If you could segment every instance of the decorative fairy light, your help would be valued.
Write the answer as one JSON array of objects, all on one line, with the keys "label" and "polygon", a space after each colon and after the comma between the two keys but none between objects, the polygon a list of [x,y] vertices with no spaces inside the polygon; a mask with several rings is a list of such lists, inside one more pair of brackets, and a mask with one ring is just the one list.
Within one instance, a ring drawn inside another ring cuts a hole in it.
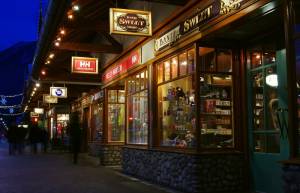
[{"label": "decorative fairy light", "polygon": [[4,106],[7,102],[7,101],[5,97],[3,96],[1,96],[1,102]]}]

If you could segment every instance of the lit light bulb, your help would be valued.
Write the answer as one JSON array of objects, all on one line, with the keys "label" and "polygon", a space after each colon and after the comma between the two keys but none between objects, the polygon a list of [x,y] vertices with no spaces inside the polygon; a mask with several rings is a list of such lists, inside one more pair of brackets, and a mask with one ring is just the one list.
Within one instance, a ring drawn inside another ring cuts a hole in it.
[{"label": "lit light bulb", "polygon": [[56,47],[60,46],[60,43],[59,42],[55,42],[55,46],[58,46]]},{"label": "lit light bulb", "polygon": [[72,9],[75,11],[79,11],[80,9],[79,5],[73,5]]},{"label": "lit light bulb", "polygon": [[54,58],[55,55],[52,53],[49,55],[49,58],[52,58],[50,59]]},{"label": "lit light bulb", "polygon": [[60,32],[60,34],[64,35],[65,34],[65,30],[63,28]]},{"label": "lit light bulb", "polygon": [[72,20],[73,19],[73,15],[71,14],[69,14],[68,17],[68,19]]}]

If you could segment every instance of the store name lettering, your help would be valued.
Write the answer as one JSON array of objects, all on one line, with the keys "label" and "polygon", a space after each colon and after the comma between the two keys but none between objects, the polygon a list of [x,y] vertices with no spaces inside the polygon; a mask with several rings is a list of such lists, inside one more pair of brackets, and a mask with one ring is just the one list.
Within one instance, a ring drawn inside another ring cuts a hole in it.
[{"label": "store name lettering", "polygon": [[221,5],[220,10],[220,14],[226,14],[233,10],[236,10],[240,8],[241,6],[241,2],[244,0],[221,0],[220,3],[221,3],[220,7]]},{"label": "store name lettering", "polygon": [[102,76],[103,81],[107,81],[112,79],[112,78],[125,72],[129,69],[135,65],[140,63],[140,52],[138,51],[136,51],[127,58],[118,64],[108,69],[106,73],[104,73],[103,78]]},{"label": "store name lettering", "polygon": [[90,68],[90,62],[86,61],[80,61],[80,67],[83,68]]},{"label": "store name lettering", "polygon": [[166,46],[171,44],[176,41],[180,38],[180,27],[179,25],[161,37],[159,39],[155,40],[155,51],[156,51],[160,50]]},{"label": "store name lettering", "polygon": [[191,18],[187,19],[183,24],[183,33],[186,33],[199,26],[199,24],[200,24],[209,19],[213,16],[212,15],[213,6],[211,5],[209,6]]},{"label": "store name lettering", "polygon": [[119,18],[118,16],[117,22],[118,26],[122,28],[124,30],[134,32],[142,31],[146,26],[146,20],[142,17],[136,14],[127,14],[123,15],[122,14]]}]

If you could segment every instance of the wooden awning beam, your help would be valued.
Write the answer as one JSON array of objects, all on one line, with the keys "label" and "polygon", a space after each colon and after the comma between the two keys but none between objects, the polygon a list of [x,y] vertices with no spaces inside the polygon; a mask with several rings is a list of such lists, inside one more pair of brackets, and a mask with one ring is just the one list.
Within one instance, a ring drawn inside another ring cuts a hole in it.
[{"label": "wooden awning beam", "polygon": [[68,42],[64,42],[59,46],[56,48],[62,50],[77,51],[84,52],[105,53],[109,53],[120,54],[122,51],[123,50],[121,46],[111,45],[102,45],[87,43],[78,43]]},{"label": "wooden awning beam", "polygon": [[70,22],[65,24],[64,27],[67,31],[73,30],[80,31],[90,31],[107,32],[109,30],[109,26],[108,22],[98,21],[97,22],[91,21],[87,21],[81,20],[83,21],[74,22]]}]

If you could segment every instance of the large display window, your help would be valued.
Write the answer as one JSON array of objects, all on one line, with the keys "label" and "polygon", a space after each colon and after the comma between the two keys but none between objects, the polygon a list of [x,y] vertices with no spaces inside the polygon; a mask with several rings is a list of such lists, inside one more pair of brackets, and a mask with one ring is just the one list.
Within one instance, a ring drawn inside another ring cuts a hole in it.
[{"label": "large display window", "polygon": [[232,54],[231,50],[200,47],[199,50],[199,56],[200,75],[199,79],[200,83],[200,124],[201,134],[200,143],[202,148],[232,148],[234,145],[234,140],[233,109],[233,86],[232,63]]},{"label": "large display window", "polygon": [[[158,125],[160,129],[161,143],[162,146],[168,146],[184,148],[191,148],[196,147],[196,115],[195,92],[195,80],[194,67],[188,67],[195,65],[194,49],[188,49],[175,56],[173,56],[162,62],[157,64],[158,84]],[[161,71],[163,67],[163,74]]]},{"label": "large display window", "polygon": [[108,141],[111,142],[124,142],[125,134],[125,91],[123,90],[108,90],[108,116],[107,114],[108,120],[107,126],[108,128]]},{"label": "large display window", "polygon": [[92,140],[99,141],[101,141],[103,136],[103,115],[104,111],[103,102],[97,102],[93,104],[92,109],[92,115],[93,125],[92,136]]},{"label": "large display window", "polygon": [[147,70],[144,70],[128,78],[126,82],[127,88],[127,144],[139,144],[146,145],[148,142],[148,94],[147,87],[148,79]]}]

